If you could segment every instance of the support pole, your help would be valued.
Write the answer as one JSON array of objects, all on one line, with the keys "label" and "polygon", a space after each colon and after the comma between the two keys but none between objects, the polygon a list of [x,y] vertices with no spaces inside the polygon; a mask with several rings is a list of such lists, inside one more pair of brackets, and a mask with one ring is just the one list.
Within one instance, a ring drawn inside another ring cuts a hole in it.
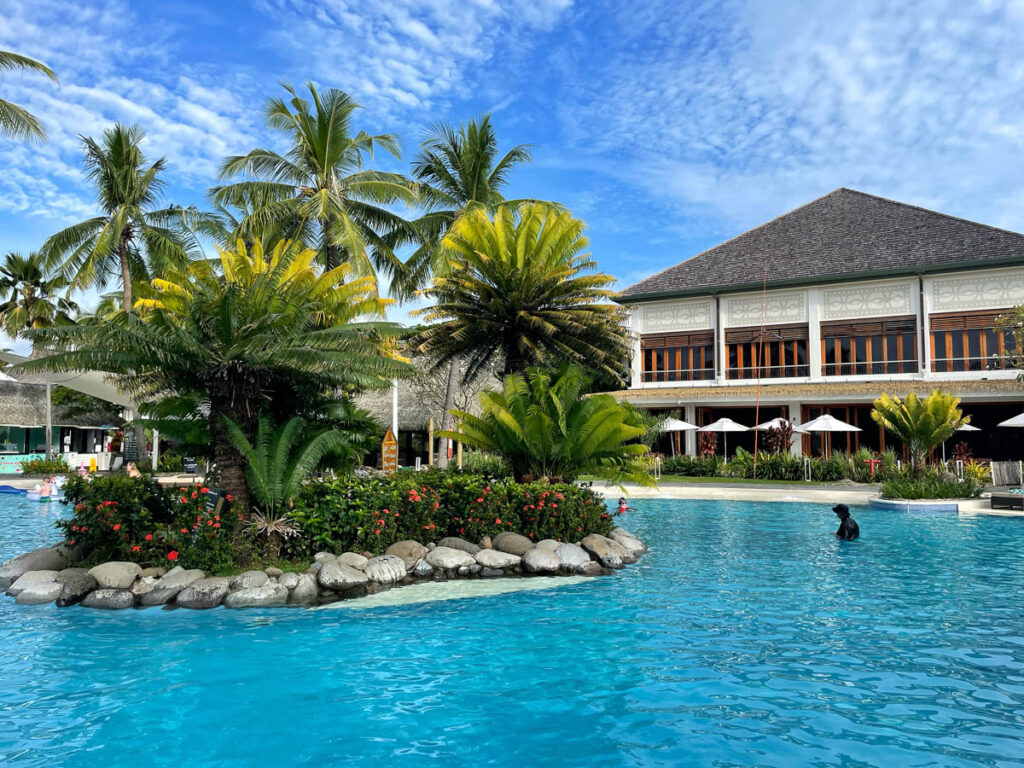
[{"label": "support pole", "polygon": [[152,464],[152,470],[155,474],[158,468],[160,450],[159,443],[160,435],[158,430],[154,428],[152,433],[153,437]]},{"label": "support pole", "polygon": [[46,398],[46,424],[45,429],[46,459],[51,460],[53,452],[52,445],[52,386],[49,382],[45,384]]},{"label": "support pole", "polygon": [[433,466],[434,462],[434,421],[431,416],[428,423],[428,466]]},{"label": "support pole", "polygon": [[392,430],[397,440],[399,430],[398,425],[398,378],[393,379],[392,394]]}]

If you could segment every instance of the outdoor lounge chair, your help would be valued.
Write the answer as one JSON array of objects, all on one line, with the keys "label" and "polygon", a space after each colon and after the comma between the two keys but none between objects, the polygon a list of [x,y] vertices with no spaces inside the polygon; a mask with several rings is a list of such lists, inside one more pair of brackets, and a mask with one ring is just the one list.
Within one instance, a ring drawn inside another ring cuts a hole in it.
[{"label": "outdoor lounge chair", "polygon": [[1015,510],[1024,512],[1024,492],[1014,492],[1012,489],[1008,491],[995,491],[991,493],[991,508],[1003,510]]}]

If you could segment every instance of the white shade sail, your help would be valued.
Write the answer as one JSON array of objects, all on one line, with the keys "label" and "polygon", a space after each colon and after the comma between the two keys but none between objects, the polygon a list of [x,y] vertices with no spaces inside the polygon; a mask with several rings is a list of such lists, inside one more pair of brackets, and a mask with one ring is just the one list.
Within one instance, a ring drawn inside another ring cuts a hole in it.
[{"label": "white shade sail", "polygon": [[729,418],[720,418],[714,422],[697,430],[700,432],[742,432],[749,431],[750,428],[740,424]]},{"label": "white shade sail", "polygon": [[778,417],[756,426],[755,429],[762,431],[766,431],[772,429],[781,429],[784,425],[789,424],[793,429],[793,433],[805,433],[806,431],[803,427],[792,423],[780,417]]},{"label": "white shade sail", "polygon": [[996,426],[1003,427],[1007,427],[1024,428],[1024,413],[1023,413],[1000,423]]},{"label": "white shade sail", "polygon": [[[19,374],[17,380],[27,383],[48,384],[58,385],[137,411],[137,405],[114,385],[106,374],[96,371],[59,373],[47,372]],[[13,364],[27,362],[30,358],[7,352],[0,352],[0,359]]]},{"label": "white shade sail", "polygon": [[855,426],[842,421],[828,414],[824,414],[800,426],[804,432],[861,432],[861,428]]},{"label": "white shade sail", "polygon": [[665,432],[671,432],[695,430],[699,428],[697,426],[682,420],[674,418],[667,418],[660,424],[660,431]]}]

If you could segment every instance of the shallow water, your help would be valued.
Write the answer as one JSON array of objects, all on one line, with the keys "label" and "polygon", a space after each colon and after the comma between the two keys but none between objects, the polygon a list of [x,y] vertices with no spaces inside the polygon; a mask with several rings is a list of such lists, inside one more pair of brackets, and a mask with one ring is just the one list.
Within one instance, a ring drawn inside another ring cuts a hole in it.
[{"label": "shallow water", "polygon": [[[832,513],[812,505],[656,501],[640,501],[625,523],[653,546],[641,563],[613,576],[552,589],[359,611],[101,611],[20,606],[0,597],[0,764],[49,766],[316,765],[362,760],[398,765],[593,766],[765,765],[894,766],[1024,766],[1024,519],[919,515],[854,509],[864,536],[856,543],[834,541]],[[0,496],[0,560],[50,540],[50,518],[37,504]]]}]

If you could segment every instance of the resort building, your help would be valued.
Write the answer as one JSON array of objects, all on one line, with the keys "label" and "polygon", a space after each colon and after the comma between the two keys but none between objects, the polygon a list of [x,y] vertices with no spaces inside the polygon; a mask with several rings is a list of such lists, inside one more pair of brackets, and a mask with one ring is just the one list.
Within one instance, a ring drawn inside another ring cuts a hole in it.
[{"label": "resort building", "polygon": [[[982,431],[956,435],[949,444],[966,441],[977,458],[1020,459],[1021,432],[995,426],[1024,410],[1024,388],[1003,356],[1013,339],[995,329],[996,317],[1024,301],[1024,235],[843,188],[835,191],[625,289],[618,300],[629,308],[634,341],[630,388],[619,397],[654,411],[678,411],[680,418],[702,427],[724,416],[748,426],[781,416],[799,425],[826,412],[864,431],[831,436],[834,450],[884,449],[887,437],[870,418],[872,401],[884,392],[900,396],[940,389],[963,398],[962,408]],[[823,451],[820,435],[798,439],[792,450],[815,455]],[[729,435],[729,446],[753,447],[752,432]],[[687,432],[679,448],[695,454],[696,434]]]}]

